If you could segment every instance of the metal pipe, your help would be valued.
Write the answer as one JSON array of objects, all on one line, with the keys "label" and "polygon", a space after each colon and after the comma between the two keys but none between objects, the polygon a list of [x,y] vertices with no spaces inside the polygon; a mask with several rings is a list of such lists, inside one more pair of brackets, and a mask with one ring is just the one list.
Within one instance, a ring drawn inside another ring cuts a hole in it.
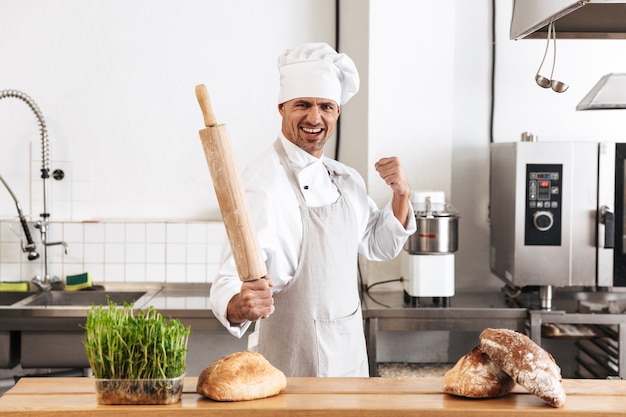
[{"label": "metal pipe", "polygon": [[[47,235],[50,215],[48,212],[48,187],[50,154],[49,147],[49,140],[45,120],[40,109],[31,97],[21,91],[15,90],[0,90],[0,99],[7,98],[16,98],[21,100],[27,104],[37,118],[39,126],[41,138],[41,157],[42,161],[41,170],[41,176],[43,183],[43,212],[40,214],[41,220],[36,223],[35,227],[40,230],[42,246],[43,246],[43,276],[41,280],[38,276],[32,279],[41,289],[50,289],[48,283],[51,279],[48,269],[49,269],[48,246],[59,244],[59,242],[51,243],[47,242]],[[67,244],[64,245],[67,253]]]},{"label": "metal pipe", "polygon": [[547,286],[542,286],[539,288],[539,292],[541,305],[541,309],[549,311],[552,310],[552,289],[553,289],[552,285],[545,285]]}]

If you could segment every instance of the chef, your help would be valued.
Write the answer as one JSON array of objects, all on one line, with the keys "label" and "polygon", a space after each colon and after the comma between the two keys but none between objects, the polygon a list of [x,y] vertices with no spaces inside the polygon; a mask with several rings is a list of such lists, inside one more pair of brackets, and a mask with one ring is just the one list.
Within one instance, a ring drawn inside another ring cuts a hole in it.
[{"label": "chef", "polygon": [[342,107],[359,90],[359,77],[355,64],[347,55],[338,53],[325,43],[308,43],[285,51],[278,59],[280,82],[278,110],[282,117],[282,127],[276,141],[247,168],[243,176],[250,214],[256,230],[268,273],[265,278],[241,283],[229,245],[225,245],[220,268],[211,288],[210,299],[214,314],[233,335],[241,338],[255,321],[255,332],[249,336],[249,346],[256,349],[288,376],[322,376],[327,377],[368,376],[369,372],[358,286],[358,255],[377,261],[391,259],[398,255],[407,239],[416,229],[407,178],[397,157],[383,157],[374,167],[393,192],[391,200],[381,211],[367,194],[365,183],[357,171],[323,155],[324,147],[335,127]]}]

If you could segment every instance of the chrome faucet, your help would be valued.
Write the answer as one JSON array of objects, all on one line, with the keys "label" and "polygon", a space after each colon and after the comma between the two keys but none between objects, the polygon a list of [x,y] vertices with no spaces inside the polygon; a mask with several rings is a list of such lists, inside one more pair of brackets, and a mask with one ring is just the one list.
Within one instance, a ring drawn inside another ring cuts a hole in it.
[{"label": "chrome faucet", "polygon": [[36,251],[36,246],[33,240],[29,229],[28,224],[24,215],[20,204],[17,198],[11,189],[8,184],[0,174],[0,182],[2,182],[14,201],[18,212],[18,216],[27,242],[25,245],[22,240],[21,246],[24,253],[28,253],[28,260],[30,261],[38,259],[39,255]]},{"label": "chrome faucet", "polygon": [[[47,242],[47,235],[49,226],[48,199],[47,193],[48,189],[49,169],[49,141],[46,124],[41,111],[33,99],[23,92],[16,90],[0,90],[0,99],[7,98],[16,98],[21,100],[26,103],[36,116],[38,121],[41,137],[41,155],[42,159],[41,176],[43,183],[43,211],[40,215],[41,219],[34,226],[40,230],[42,247],[43,258],[42,262],[43,268],[43,273],[42,277],[36,276],[31,280],[36,286],[42,290],[50,290],[52,283],[62,281],[58,276],[50,277],[49,270],[48,247],[56,245],[63,245],[65,254],[69,254],[69,249],[67,243],[63,242]],[[38,256],[31,259],[35,255],[32,239],[28,240],[29,235],[27,226],[22,216],[20,216],[20,220],[24,229],[28,242],[27,248],[32,245],[32,249],[29,253],[29,260],[33,260],[38,258]],[[21,215],[21,209],[17,201],[5,182],[2,180],[18,205],[18,211]]]}]

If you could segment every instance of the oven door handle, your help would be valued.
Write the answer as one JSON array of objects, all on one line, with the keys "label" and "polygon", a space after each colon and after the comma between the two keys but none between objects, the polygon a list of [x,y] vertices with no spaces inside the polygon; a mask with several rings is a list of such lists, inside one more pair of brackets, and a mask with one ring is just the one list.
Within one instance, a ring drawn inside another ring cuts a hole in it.
[{"label": "oven door handle", "polygon": [[601,206],[601,211],[600,213],[601,217],[600,222],[605,225],[605,230],[604,249],[614,249],[615,220],[615,216],[610,206]]}]

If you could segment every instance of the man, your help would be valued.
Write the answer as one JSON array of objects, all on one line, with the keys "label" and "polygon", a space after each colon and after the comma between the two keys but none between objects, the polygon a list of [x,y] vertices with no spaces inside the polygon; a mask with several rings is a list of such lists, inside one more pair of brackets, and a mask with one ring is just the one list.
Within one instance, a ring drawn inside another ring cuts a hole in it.
[{"label": "man", "polygon": [[415,230],[415,220],[410,202],[410,191],[407,179],[397,158],[382,158],[374,166],[393,192],[392,201],[381,211],[368,196],[363,179],[355,170],[323,155],[324,146],[334,129],[343,105],[359,90],[359,75],[353,62],[346,54],[339,54],[325,43],[310,43],[288,50],[279,57],[280,88],[278,110],[282,117],[282,129],[276,142],[249,166],[243,176],[251,215],[269,274],[261,280],[240,283],[230,249],[225,247],[222,264],[212,286],[210,299],[215,315],[234,336],[242,337],[252,322],[256,322],[255,333],[249,337],[249,345],[257,345],[257,350],[288,376],[369,376],[368,365],[358,287],[357,265],[358,253],[371,260],[390,259],[398,255],[407,239]]}]

